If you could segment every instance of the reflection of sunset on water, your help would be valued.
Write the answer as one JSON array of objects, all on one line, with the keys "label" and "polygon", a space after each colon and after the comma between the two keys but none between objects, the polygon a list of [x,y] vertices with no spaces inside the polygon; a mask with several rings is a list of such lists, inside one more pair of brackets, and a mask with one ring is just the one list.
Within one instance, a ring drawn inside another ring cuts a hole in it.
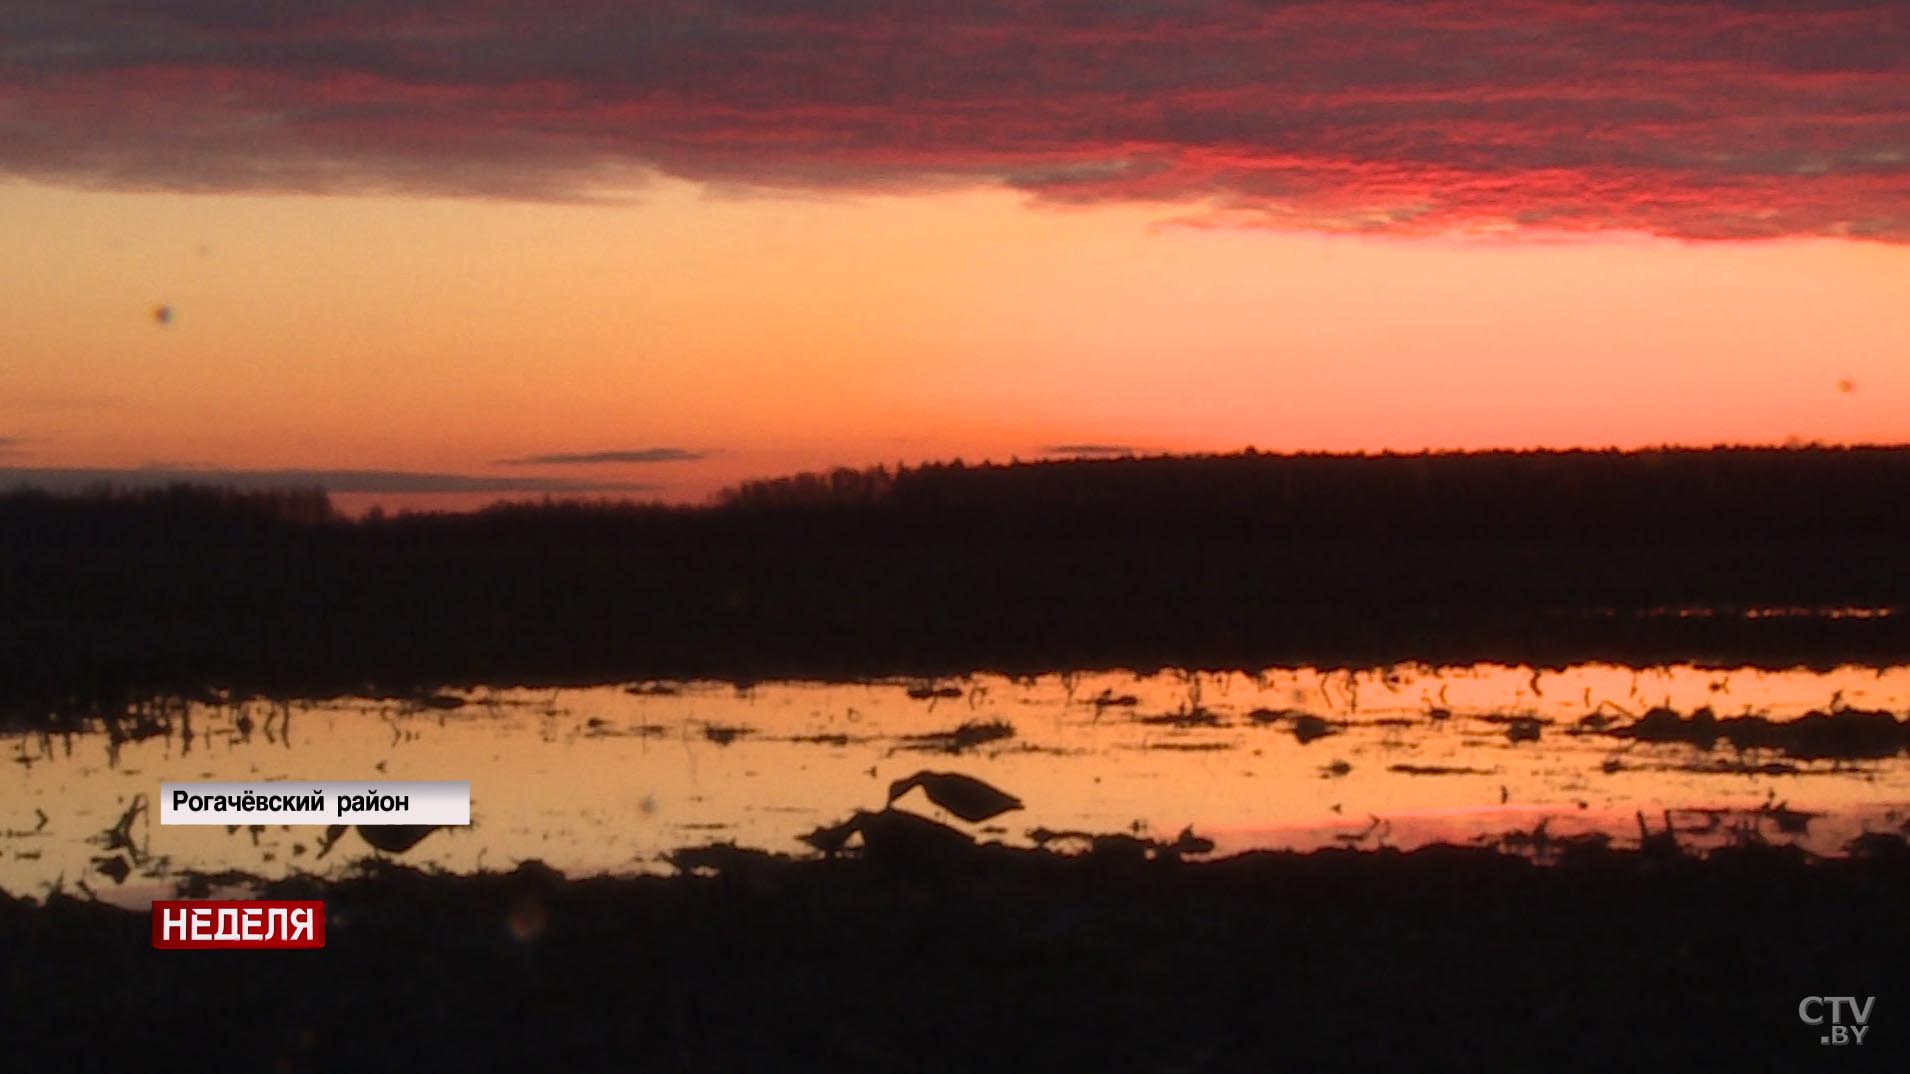
[{"label": "reflection of sunset on water", "polygon": [[1141,675],[1122,672],[863,684],[773,683],[743,689],[715,683],[534,691],[481,689],[430,706],[361,700],[192,708],[190,741],[175,730],[113,745],[104,733],[10,736],[7,751],[22,773],[0,796],[6,831],[0,888],[32,895],[85,876],[106,897],[137,902],[162,894],[179,873],[337,871],[371,851],[354,835],[321,856],[321,829],[162,828],[142,813],[131,826],[142,867],[119,888],[92,870],[107,853],[95,842],[141,793],[150,800],[161,780],[470,779],[474,827],[434,835],[403,860],[462,872],[539,858],[573,875],[663,870],[666,851],[715,841],[806,854],[797,837],[861,809],[880,809],[890,782],[924,769],[966,772],[1020,796],[1027,808],[967,829],[984,839],[1028,846],[1033,831],[1138,832],[1165,840],[1189,825],[1224,854],[1265,847],[1396,846],[1489,839],[1519,849],[1535,830],[1554,840],[1602,830],[1621,845],[1670,822],[1691,845],[1725,842],[1747,825],[1762,837],[1834,853],[1861,831],[1896,826],[1910,797],[1910,768],[1899,755],[1883,760],[1832,760],[1628,740],[1613,733],[1655,708],[1790,721],[1815,711],[1910,709],[1910,667],[1814,672],[1584,666],[1558,671],[1489,666]]}]

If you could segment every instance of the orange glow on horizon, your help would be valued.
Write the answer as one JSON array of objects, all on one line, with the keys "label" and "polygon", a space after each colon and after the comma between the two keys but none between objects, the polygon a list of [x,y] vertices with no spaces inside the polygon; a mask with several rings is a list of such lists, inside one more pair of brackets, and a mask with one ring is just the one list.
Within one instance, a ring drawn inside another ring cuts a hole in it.
[{"label": "orange glow on horizon", "polygon": [[[1038,456],[1050,444],[1111,444],[1143,451],[1445,449],[1910,440],[1910,390],[1901,307],[1910,249],[1855,241],[1687,242],[1648,238],[1365,238],[1172,225],[1172,206],[1052,208],[998,190],[852,197],[718,197],[687,182],[657,180],[625,205],[567,205],[469,200],[86,193],[20,183],[0,187],[0,218],[17,251],[0,272],[13,311],[0,336],[0,466],[368,469],[649,483],[663,499],[694,500],[742,479],[835,465]],[[499,459],[658,447],[708,453],[698,461],[504,467]]]}]

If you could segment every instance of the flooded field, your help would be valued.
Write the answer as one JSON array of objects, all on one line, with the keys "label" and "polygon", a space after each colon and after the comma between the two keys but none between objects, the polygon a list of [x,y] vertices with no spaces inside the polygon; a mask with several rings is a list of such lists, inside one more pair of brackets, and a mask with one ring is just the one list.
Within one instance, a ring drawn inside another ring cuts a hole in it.
[{"label": "flooded field", "polygon": [[989,842],[1076,850],[1095,835],[1121,834],[1167,843],[1190,829],[1195,857],[1264,848],[1411,847],[1437,842],[1486,845],[1544,858],[1582,839],[1629,845],[1667,832],[1687,849],[1763,840],[1835,856],[1866,832],[1902,832],[1910,813],[1910,667],[1773,672],[1589,665],[1559,670],[1496,666],[1214,674],[1114,672],[857,683],[646,683],[563,690],[481,689],[394,700],[160,702],[74,733],[9,733],[3,747],[13,775],[0,786],[0,888],[20,896],[79,890],[134,907],[178,891],[216,890],[222,875],[340,874],[376,851],[357,833],[311,828],[160,827],[153,806],[163,780],[459,779],[472,782],[473,825],[435,832],[402,855],[405,863],[463,873],[540,860],[571,876],[672,871],[671,852],[720,842],[802,857],[819,853],[804,837],[887,802],[891,783],[922,771],[965,773],[1019,797],[1026,806],[976,825],[948,815],[915,789],[895,802]]}]

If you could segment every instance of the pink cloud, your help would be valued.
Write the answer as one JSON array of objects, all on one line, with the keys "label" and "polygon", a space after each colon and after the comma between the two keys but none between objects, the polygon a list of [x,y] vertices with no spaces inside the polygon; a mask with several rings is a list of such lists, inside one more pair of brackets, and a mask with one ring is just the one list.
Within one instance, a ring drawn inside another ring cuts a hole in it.
[{"label": "pink cloud", "polygon": [[1459,229],[1636,230],[1697,239],[1835,235],[1910,242],[1910,8],[1900,2],[1601,0],[1498,3],[1001,0],[907,4],[870,0],[689,0],[629,6],[594,0],[525,5],[475,0],[260,5],[229,0],[179,0],[166,4],[25,0],[0,8],[0,172],[49,182],[142,189],[400,191],[530,198],[586,197],[650,170],[721,183],[902,188],[954,182],[1004,184],[1052,201],[1162,201],[1207,224],[1422,233]]}]

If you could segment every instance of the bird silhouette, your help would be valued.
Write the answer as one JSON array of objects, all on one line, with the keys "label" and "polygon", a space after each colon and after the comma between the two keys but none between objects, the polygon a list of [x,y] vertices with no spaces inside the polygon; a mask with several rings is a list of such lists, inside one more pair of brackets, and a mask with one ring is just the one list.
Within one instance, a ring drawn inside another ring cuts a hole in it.
[{"label": "bird silhouette", "polygon": [[891,784],[887,798],[890,805],[914,788],[920,787],[933,804],[966,821],[980,822],[1024,807],[1020,799],[975,778],[956,773],[923,771]]},{"label": "bird silhouette", "polygon": [[[443,826],[437,825],[357,825],[352,827],[366,843],[378,850],[393,854],[401,854],[413,848],[429,835]],[[347,825],[331,825],[320,842],[319,858],[325,857],[347,829]]]},{"label": "bird silhouette", "polygon": [[860,835],[862,842],[861,858],[874,864],[905,869],[935,869],[953,867],[971,858],[978,848],[969,836],[951,827],[918,815],[891,809],[878,812],[857,811],[844,823],[819,829],[800,837],[802,841],[833,858],[844,852],[851,837]]},{"label": "bird silhouette", "polygon": [[361,838],[376,849],[395,854],[402,853],[411,849],[433,832],[439,829],[439,825],[358,825],[356,829]]}]

